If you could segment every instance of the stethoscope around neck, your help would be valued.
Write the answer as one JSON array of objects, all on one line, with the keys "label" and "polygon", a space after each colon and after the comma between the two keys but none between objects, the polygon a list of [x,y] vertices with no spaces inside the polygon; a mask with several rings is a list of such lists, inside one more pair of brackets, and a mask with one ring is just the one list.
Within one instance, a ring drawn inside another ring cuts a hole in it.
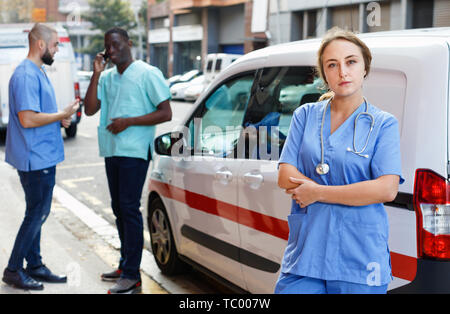
[{"label": "stethoscope around neck", "polygon": [[[369,158],[369,154],[363,154],[367,147],[370,136],[373,129],[374,123],[374,118],[372,114],[368,113],[368,104],[365,98],[364,99],[365,107],[365,111],[360,113],[356,116],[354,121],[353,140],[353,150],[348,146],[347,151],[355,154],[364,158]],[[358,120],[362,115],[367,115],[371,120],[370,130],[367,135],[365,143],[361,150],[357,151],[355,142],[356,136],[356,128]],[[324,152],[323,133],[323,129],[325,117],[328,105],[331,103],[332,97],[327,103],[324,110],[322,118],[320,135],[321,147],[321,161],[316,167],[316,172],[320,175],[324,175],[328,173],[330,169],[328,164],[324,162]]]}]

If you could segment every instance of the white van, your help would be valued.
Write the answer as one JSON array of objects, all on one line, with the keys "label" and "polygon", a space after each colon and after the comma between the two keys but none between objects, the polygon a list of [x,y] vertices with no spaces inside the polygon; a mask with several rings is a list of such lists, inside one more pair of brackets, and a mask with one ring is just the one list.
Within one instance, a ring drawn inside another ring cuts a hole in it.
[{"label": "white van", "polygon": [[[221,280],[236,290],[257,293],[272,293],[277,279],[289,232],[287,217],[290,211],[291,199],[277,185],[277,160],[288,131],[293,110],[307,102],[314,102],[323,91],[318,87],[314,72],[320,40],[315,39],[274,46],[252,52],[239,59],[219,75],[199,98],[183,124],[183,131],[164,134],[155,139],[155,153],[151,166],[148,202],[148,220],[152,246],[156,262],[164,273],[174,273],[188,263]],[[364,84],[364,94],[370,103],[393,114],[398,119],[401,137],[402,171],[405,180],[394,202],[385,204],[390,224],[389,242],[393,279],[389,287],[390,292],[450,293],[450,103],[449,59],[450,55],[450,28],[429,29],[363,34],[359,36],[371,49],[373,56],[371,71]],[[244,136],[245,127],[266,118],[265,126],[278,127],[279,133],[268,132],[271,153],[263,153],[264,143],[256,151],[238,149],[250,136]],[[170,155],[176,151],[184,154],[187,158]],[[299,98],[292,97],[292,90],[297,90]],[[292,106],[293,98],[298,106]],[[280,118],[270,120],[271,115]]]},{"label": "white van", "polygon": [[240,57],[243,55],[237,54],[215,53],[207,55],[206,61],[204,67],[205,83],[206,85],[213,81],[216,76],[224,69]]},{"label": "white van", "polygon": [[[8,126],[9,113],[8,94],[9,81],[16,67],[27,57],[28,51],[28,34],[34,25],[30,24],[2,24],[0,31],[0,129],[4,129]],[[48,24],[57,30],[59,38],[59,52],[56,53],[54,63],[50,66],[44,65],[46,71],[54,88],[58,107],[61,110],[76,99],[80,97],[79,90],[79,84],[76,77],[76,64],[73,49],[67,31],[60,26]],[[81,108],[73,115],[71,126],[65,130],[67,137],[76,137],[77,125],[81,118]]]}]

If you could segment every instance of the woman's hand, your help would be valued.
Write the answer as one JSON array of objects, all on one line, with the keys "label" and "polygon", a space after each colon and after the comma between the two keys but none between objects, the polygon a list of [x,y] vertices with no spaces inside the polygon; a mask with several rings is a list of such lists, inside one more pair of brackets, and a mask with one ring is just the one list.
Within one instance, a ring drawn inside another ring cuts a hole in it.
[{"label": "woman's hand", "polygon": [[310,180],[301,179],[290,177],[289,179],[292,183],[299,184],[299,186],[295,188],[289,189],[286,190],[286,193],[292,195],[292,197],[296,202],[302,208],[306,207],[318,201],[319,199],[319,189],[320,185]]},{"label": "woman's hand", "polygon": [[301,179],[290,177],[289,181],[300,186],[285,190],[287,194],[291,194],[293,199],[303,208],[313,203],[318,202],[333,204],[340,204],[350,206],[364,206],[372,204],[390,202],[394,200],[397,194],[400,176],[396,175],[385,175],[372,180],[368,180],[350,184],[338,186],[330,185],[321,185],[309,180]]}]

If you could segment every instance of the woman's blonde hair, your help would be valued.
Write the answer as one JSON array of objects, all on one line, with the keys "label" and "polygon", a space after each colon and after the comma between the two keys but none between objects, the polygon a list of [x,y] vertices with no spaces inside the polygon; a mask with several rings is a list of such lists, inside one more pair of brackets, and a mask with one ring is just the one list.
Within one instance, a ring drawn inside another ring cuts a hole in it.
[{"label": "woman's blonde hair", "polygon": [[[366,73],[364,77],[365,77],[369,74],[372,57],[370,50],[364,42],[356,36],[356,34],[350,31],[342,29],[338,27],[333,27],[327,32],[323,38],[321,45],[318,51],[317,57],[317,71],[319,75],[327,86],[329,86],[324,73],[323,62],[323,53],[326,48],[332,41],[340,39],[349,41],[358,46],[361,50],[365,66]],[[334,92],[330,91],[322,95],[319,99],[320,101],[334,97]]]}]

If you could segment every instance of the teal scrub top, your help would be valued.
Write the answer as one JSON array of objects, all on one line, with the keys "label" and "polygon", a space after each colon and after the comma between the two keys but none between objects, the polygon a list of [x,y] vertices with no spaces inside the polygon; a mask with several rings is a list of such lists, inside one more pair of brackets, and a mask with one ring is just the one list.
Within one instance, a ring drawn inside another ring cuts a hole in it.
[{"label": "teal scrub top", "polygon": [[113,157],[111,156],[140,158],[148,160],[149,156],[149,149],[153,149],[153,143],[155,131],[155,126],[131,126],[117,134],[113,134],[105,128],[111,123],[113,118],[121,118],[141,116],[154,112],[159,104],[164,101],[170,99],[170,91],[162,73],[159,69],[142,61],[138,60],[129,65],[127,69],[121,74],[117,71],[117,67],[112,68],[103,72],[100,78],[98,86],[98,98],[101,102],[100,122],[98,128],[98,139],[100,156],[105,157]]},{"label": "teal scrub top", "polygon": [[[374,204],[360,207],[316,202],[303,209],[293,200],[290,214],[288,218],[290,232],[282,264],[281,272],[327,280],[335,280],[372,285],[383,285],[389,283],[392,278],[388,243],[389,227],[387,215],[383,204]],[[374,116],[374,128],[370,135],[367,147],[363,154],[369,154],[367,159],[346,150],[353,147],[354,121],[359,112],[365,112],[365,103],[361,104],[358,109],[330,136],[330,107],[326,101],[303,105],[294,112],[289,132],[279,162],[294,165],[301,173],[322,185],[346,185],[367,180],[375,179],[383,175],[399,175],[402,184],[401,169],[400,140],[397,120],[394,116],[368,104],[368,112]],[[364,146],[370,128],[371,120],[367,115],[361,115],[357,122],[355,139],[357,151]],[[325,175],[317,175],[315,168],[321,160],[321,149],[320,134],[323,112],[327,108],[323,129],[324,151],[324,162],[328,163],[330,171]]]}]

